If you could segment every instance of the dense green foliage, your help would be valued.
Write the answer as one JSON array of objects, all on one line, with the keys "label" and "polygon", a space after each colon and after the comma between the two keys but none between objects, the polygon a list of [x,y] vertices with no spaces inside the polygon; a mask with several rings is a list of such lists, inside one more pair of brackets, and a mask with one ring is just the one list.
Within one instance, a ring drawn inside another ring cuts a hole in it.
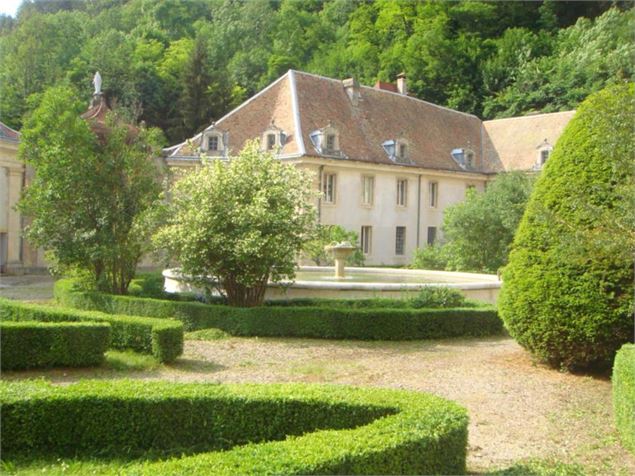
[{"label": "dense green foliage", "polygon": [[613,406],[615,425],[618,430],[623,445],[635,455],[635,344],[625,344],[616,354],[613,370],[612,377]]},{"label": "dense green foliage", "polygon": [[344,300],[333,300],[333,305],[292,305],[274,305],[246,308],[239,308],[230,306],[111,295],[103,293],[72,291],[69,280],[56,283],[55,296],[63,305],[112,313],[161,318],[174,318],[183,322],[185,330],[189,331],[209,328],[217,328],[236,336],[291,337],[378,340],[403,340],[492,335],[500,334],[503,329],[496,310],[490,306],[440,309],[418,309],[411,307],[393,308],[389,299],[386,304],[371,299],[369,305],[357,307]]},{"label": "dense green foliage", "polygon": [[443,231],[444,243],[418,250],[413,261],[413,267],[425,269],[442,269],[460,271],[471,271],[494,273],[507,263],[508,256],[515,232],[522,217],[529,198],[534,180],[532,176],[522,172],[513,172],[498,175],[488,185],[483,193],[468,189],[465,201],[446,207],[443,218]]},{"label": "dense green foliage", "polygon": [[[452,402],[424,393],[336,386],[175,384],[166,382],[86,381],[64,387],[29,381],[13,383],[0,382],[0,401],[3,411],[3,459],[21,453],[55,455],[75,454],[95,456],[104,454],[129,459],[150,450],[182,457],[156,461],[145,459],[127,462],[125,471],[137,474],[463,474],[465,470],[468,419],[466,410]],[[111,472],[116,473],[120,468],[110,466]]]},{"label": "dense green foliage", "polygon": [[[318,224],[314,234],[314,238],[305,244],[303,250],[307,257],[318,266],[333,266],[334,260],[332,253],[325,250],[326,246],[346,241],[354,245],[358,245],[358,234],[354,231],[348,231],[338,225],[326,225]],[[346,260],[346,266],[364,266],[365,257],[359,246]]]},{"label": "dense green foliage", "polygon": [[[423,2],[384,0],[369,2],[342,0],[281,1],[187,0],[97,0],[89,2],[36,0],[22,7],[15,21],[0,21],[0,118],[14,128],[21,128],[23,114],[33,107],[26,99],[65,79],[83,91],[88,102],[92,74],[99,69],[104,79],[104,90],[137,118],[162,128],[172,143],[187,138],[291,68],[339,78],[354,76],[370,86],[377,80],[393,80],[401,70],[409,76],[409,89],[416,97],[487,117],[516,115],[532,111],[552,111],[574,108],[586,95],[622,78],[633,76],[633,12],[610,9],[612,2]],[[627,11],[628,1],[617,5]]]},{"label": "dense green foliage", "polygon": [[109,114],[98,135],[91,130],[91,123],[81,118],[80,114],[86,107],[77,101],[76,91],[64,86],[47,89],[23,127],[20,148],[20,158],[35,170],[34,176],[19,202],[19,210],[32,220],[27,228],[27,237],[31,243],[52,253],[53,262],[63,269],[78,268],[89,273],[95,286],[110,292],[125,293],[143,253],[147,251],[152,230],[151,224],[161,189],[157,168],[151,159],[158,153],[160,131],[145,128],[133,129],[113,113]]},{"label": "dense green foliage", "polygon": [[[7,321],[31,321],[60,322],[73,321],[104,322],[111,325],[111,348],[118,349],[131,349],[142,353],[151,354],[161,362],[171,362],[183,353],[183,325],[179,322],[169,319],[153,319],[149,317],[143,317],[127,315],[114,315],[101,312],[87,311],[24,303],[0,298],[0,320]],[[71,283],[67,281],[62,281],[57,283],[56,291],[60,294],[59,289],[67,289],[67,294],[71,288]]]},{"label": "dense green foliage", "polygon": [[10,370],[59,366],[78,367],[93,366],[101,364],[104,359],[104,354],[110,343],[110,325],[106,323],[46,322],[27,321],[19,322],[11,322],[1,321],[0,326],[0,369],[5,370]]},{"label": "dense green foliage", "polygon": [[633,257],[635,253],[634,214],[633,200],[635,196],[633,122],[635,115],[635,88],[630,84],[611,87],[591,96],[582,104],[558,141],[552,156],[538,179],[515,238],[509,264],[505,269],[499,307],[507,328],[515,339],[539,358],[555,366],[579,367],[597,364],[610,366],[618,348],[633,338]]},{"label": "dense green foliage", "polygon": [[164,248],[180,265],[179,271],[210,292],[215,289],[227,298],[228,304],[235,306],[254,306],[263,303],[267,283],[294,279],[297,255],[311,235],[315,224],[315,208],[312,203],[316,192],[311,189],[312,177],[310,173],[280,161],[271,153],[262,152],[257,140],[246,143],[242,151],[228,162],[215,160],[188,174],[176,183],[170,193],[166,223],[154,238],[156,245]]}]

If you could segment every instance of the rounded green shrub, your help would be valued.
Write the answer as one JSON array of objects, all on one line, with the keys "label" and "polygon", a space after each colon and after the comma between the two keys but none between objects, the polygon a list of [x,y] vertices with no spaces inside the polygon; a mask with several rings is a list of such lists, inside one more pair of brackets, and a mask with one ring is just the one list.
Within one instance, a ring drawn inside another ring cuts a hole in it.
[{"label": "rounded green shrub", "polygon": [[616,356],[612,374],[612,384],[614,419],[617,430],[624,447],[629,450],[635,455],[635,345],[631,344],[625,344],[618,352]]},{"label": "rounded green shrub", "polygon": [[633,337],[633,202],[635,189],[633,177],[635,97],[633,84],[613,86],[587,98],[566,128],[536,184],[515,238],[509,262],[503,274],[503,285],[499,299],[500,314],[511,335],[522,345],[542,360],[554,366],[573,368],[610,365],[618,348]]}]

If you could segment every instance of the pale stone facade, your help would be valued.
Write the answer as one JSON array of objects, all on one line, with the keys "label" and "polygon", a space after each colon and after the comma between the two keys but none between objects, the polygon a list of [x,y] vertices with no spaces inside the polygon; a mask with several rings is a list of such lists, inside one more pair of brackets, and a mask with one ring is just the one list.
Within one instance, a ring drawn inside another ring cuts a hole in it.
[{"label": "pale stone facade", "polygon": [[17,203],[20,198],[24,184],[28,182],[28,171],[22,162],[17,159],[19,142],[19,133],[0,122],[0,274],[17,274],[45,269],[46,265],[43,258],[43,252],[29,246],[22,236],[22,231],[25,225],[25,221],[21,214],[15,209]]}]

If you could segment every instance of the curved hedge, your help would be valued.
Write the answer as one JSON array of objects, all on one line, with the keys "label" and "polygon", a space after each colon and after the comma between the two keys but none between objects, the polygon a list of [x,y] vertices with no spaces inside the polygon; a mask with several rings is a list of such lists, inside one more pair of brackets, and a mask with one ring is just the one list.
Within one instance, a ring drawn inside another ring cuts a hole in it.
[{"label": "curved hedge", "polygon": [[104,359],[104,352],[109,348],[111,328],[109,324],[89,322],[81,323],[72,322],[56,323],[27,321],[23,322],[0,322],[0,370],[12,370],[58,366],[80,367],[100,365]]},{"label": "curved hedge", "polygon": [[38,382],[0,383],[0,399],[3,411],[2,453],[6,461],[17,455],[41,456],[75,455],[92,457],[98,454],[117,457],[142,456],[148,450],[162,450],[164,455],[198,454],[160,461],[144,460],[132,461],[116,472],[153,475],[183,474],[461,474],[465,472],[468,418],[466,410],[454,403],[428,394],[393,390],[295,384],[256,385],[177,384],[165,382],[107,381],[85,381],[64,387]]},{"label": "curved hedge", "polygon": [[106,313],[54,307],[32,304],[0,298],[0,320],[7,321],[33,321],[66,322],[80,321],[97,322],[105,322],[111,324],[111,347],[117,349],[131,349],[142,353],[151,354],[162,362],[171,362],[183,353],[183,324],[171,319],[155,319],[147,317],[124,315],[113,315]]},{"label": "curved hedge", "polygon": [[633,159],[635,152],[633,137],[633,118],[635,114],[635,87],[625,84],[608,88],[587,98],[567,126],[537,181],[524,215],[516,234],[509,262],[503,273],[503,284],[498,302],[501,315],[510,334],[521,344],[541,359],[556,367],[610,366],[617,350],[633,337],[633,262],[632,215],[635,186],[633,182]]},{"label": "curved hedge", "polygon": [[635,344],[626,344],[617,352],[614,364],[612,378],[613,401],[615,424],[623,444],[623,445],[635,455]]},{"label": "curved hedge", "polygon": [[113,295],[100,293],[75,291],[71,280],[59,280],[55,286],[55,297],[64,305],[84,309],[91,309],[109,313],[138,315],[177,319],[182,321],[187,331],[209,328],[218,328],[236,336],[329,338],[334,339],[401,340],[493,335],[503,333],[503,326],[495,308],[489,306],[471,308],[434,309],[329,307],[325,306],[266,306],[250,308],[240,308],[228,306]]}]

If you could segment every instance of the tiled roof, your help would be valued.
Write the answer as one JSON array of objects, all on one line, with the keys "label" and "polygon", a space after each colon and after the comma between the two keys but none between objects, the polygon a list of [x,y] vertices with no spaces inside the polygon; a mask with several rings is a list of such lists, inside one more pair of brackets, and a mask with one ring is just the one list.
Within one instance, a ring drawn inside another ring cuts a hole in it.
[{"label": "tiled roof", "polygon": [[484,142],[485,146],[484,158],[488,168],[495,172],[515,170],[531,170],[537,162],[539,151],[542,146],[547,144],[553,147],[562,133],[565,127],[574,115],[575,111],[560,112],[486,121],[483,122],[485,134]]},{"label": "tiled roof", "polygon": [[308,136],[313,131],[324,127],[330,123],[339,133],[341,152],[350,159],[385,164],[394,164],[382,147],[382,143],[388,140],[405,140],[408,145],[408,156],[416,167],[463,171],[450,154],[454,148],[471,148],[479,159],[481,143],[481,121],[475,116],[455,111],[397,93],[364,86],[360,86],[360,99],[357,105],[353,105],[340,81],[302,73],[296,73],[301,126],[308,155],[317,155]]},{"label": "tiled roof", "polygon": [[[443,107],[389,90],[363,86],[359,88],[360,100],[355,104],[350,100],[342,81],[291,70],[286,74],[211,126],[227,134],[230,153],[237,153],[247,140],[260,137],[271,124],[284,131],[287,139],[280,152],[281,156],[322,156],[313,146],[309,135],[314,131],[330,126],[338,131],[341,156],[346,159],[381,164],[394,164],[381,145],[388,140],[403,140],[408,146],[408,156],[411,166],[430,169],[464,171],[451,156],[452,149],[472,149],[475,159],[474,172],[490,173],[518,168],[530,169],[535,162],[537,146],[546,139],[553,145],[574,112],[549,114],[482,122],[478,117]],[[190,140],[163,150],[166,155],[173,158],[183,157],[190,158],[198,155],[202,134],[198,134]]]},{"label": "tiled roof", "polygon": [[19,142],[20,138],[20,133],[0,122],[0,140],[4,140],[14,142]]}]

